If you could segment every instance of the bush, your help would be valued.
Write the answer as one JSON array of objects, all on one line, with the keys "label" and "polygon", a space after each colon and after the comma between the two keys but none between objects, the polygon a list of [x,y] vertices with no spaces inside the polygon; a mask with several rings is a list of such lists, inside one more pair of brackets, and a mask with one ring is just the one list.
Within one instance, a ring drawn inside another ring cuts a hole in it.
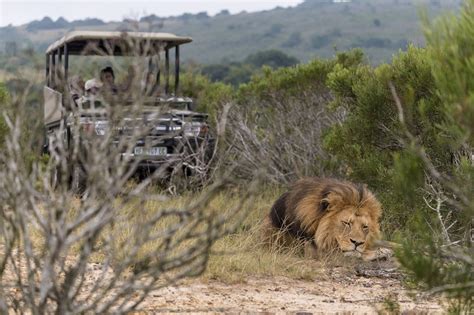
[{"label": "bush", "polygon": [[472,188],[474,173],[474,97],[474,84],[471,79],[474,75],[474,67],[471,61],[474,55],[474,27],[472,23],[474,12],[474,0],[468,0],[459,17],[450,16],[442,19],[431,25],[426,21],[426,36],[429,46],[425,49],[411,47],[395,56],[391,64],[384,64],[374,68],[364,64],[348,67],[337,64],[328,75],[327,83],[335,97],[332,106],[337,109],[346,109],[347,114],[343,123],[332,126],[324,139],[325,149],[335,157],[344,167],[344,173],[354,180],[368,183],[377,192],[385,208],[383,227],[387,236],[400,239],[405,244],[398,254],[399,261],[412,277],[415,283],[432,293],[444,293],[453,300],[453,312],[473,312],[474,277],[473,227],[474,207],[474,194]]},{"label": "bush", "polygon": [[[375,68],[364,64],[352,69],[338,66],[328,76],[328,83],[335,95],[334,108],[346,108],[348,112],[345,123],[333,127],[327,134],[324,141],[325,148],[345,166],[345,175],[356,181],[364,182],[378,192],[387,210],[383,224],[385,233],[390,238],[395,236],[395,232],[401,229],[411,231],[416,228],[416,222],[420,215],[428,210],[423,205],[423,172],[418,170],[416,163],[410,173],[413,181],[409,185],[399,178],[400,172],[407,172],[410,168],[402,162],[410,156],[403,154],[407,148],[402,139],[404,135],[402,126],[397,118],[398,114],[390,88],[390,84],[394,85],[403,105],[407,129],[416,137],[419,144],[423,146],[436,165],[449,167],[453,152],[452,146],[446,141],[439,141],[437,125],[443,122],[444,116],[431,68],[429,50],[409,47],[408,51],[399,53],[390,64],[381,65]],[[419,214],[406,209],[419,209]]]},{"label": "bush", "polygon": [[229,74],[230,70],[230,66],[226,65],[218,64],[214,64],[212,65],[208,65],[204,67],[203,66],[202,72],[205,76],[209,77],[210,80],[215,81],[224,81]]},{"label": "bush", "polygon": [[322,148],[321,142],[324,134],[328,127],[341,122],[344,112],[328,110],[328,105],[333,98],[325,83],[328,74],[338,65],[350,67],[361,62],[362,58],[360,51],[354,51],[349,53],[341,54],[329,61],[315,60],[307,64],[289,68],[281,68],[276,70],[266,67],[261,75],[254,76],[248,84],[241,85],[237,93],[236,104],[232,110],[229,119],[231,138],[229,145],[231,149],[231,156],[243,161],[240,171],[241,178],[250,179],[255,169],[268,169],[268,181],[279,184],[293,181],[300,177],[307,176],[331,176],[338,172],[337,166],[331,164],[331,160],[326,152]]},{"label": "bush", "polygon": [[[474,225],[474,192],[472,188],[474,177],[474,84],[471,79],[474,74],[474,66],[471,61],[474,55],[474,26],[471,19],[474,14],[474,0],[467,0],[464,4],[459,17],[447,16],[431,24],[425,19],[425,33],[429,47],[429,58],[434,87],[439,98],[438,105],[442,119],[439,124],[434,126],[437,132],[433,141],[441,147],[448,147],[452,157],[448,163],[442,165],[427,147],[421,145],[407,131],[407,137],[411,144],[410,153],[416,156],[423,162],[417,164],[417,168],[425,172],[427,180],[425,199],[426,205],[436,216],[427,222],[431,229],[427,228],[423,221],[419,223],[421,241],[415,243],[408,240],[399,255],[400,262],[419,284],[433,294],[443,294],[451,298],[451,312],[471,314],[474,310]],[[405,173],[404,182],[411,183],[414,179]]]},{"label": "bush", "polygon": [[207,113],[209,114],[211,123],[215,122],[219,110],[225,102],[230,102],[234,95],[234,90],[231,86],[221,82],[213,83],[206,77],[192,72],[186,72],[181,79],[181,88],[183,95],[193,98],[198,111]]},{"label": "bush", "polygon": [[344,124],[333,128],[327,136],[325,142],[326,148],[347,165],[347,171],[353,179],[362,181],[376,187],[386,187],[391,184],[393,165],[393,154],[403,150],[403,144],[399,141],[400,135],[400,126],[397,118],[397,111],[389,87],[390,81],[394,84],[403,101],[407,121],[410,129],[433,154],[441,164],[449,161],[449,154],[445,153],[447,148],[438,144],[433,140],[437,131],[433,125],[441,121],[441,109],[437,105],[439,100],[433,85],[433,81],[427,50],[411,47],[408,51],[401,53],[394,58],[392,65],[385,64],[375,68],[365,64],[350,68],[337,65],[328,76],[328,84],[337,97],[333,104],[334,108],[344,108],[348,110],[348,115]]},{"label": "bush", "polygon": [[249,64],[258,68],[259,68],[265,65],[273,68],[284,67],[288,67],[293,66],[299,63],[299,60],[296,58],[288,55],[280,51],[276,50],[266,50],[268,51],[263,51],[250,55],[245,59],[245,63]]}]

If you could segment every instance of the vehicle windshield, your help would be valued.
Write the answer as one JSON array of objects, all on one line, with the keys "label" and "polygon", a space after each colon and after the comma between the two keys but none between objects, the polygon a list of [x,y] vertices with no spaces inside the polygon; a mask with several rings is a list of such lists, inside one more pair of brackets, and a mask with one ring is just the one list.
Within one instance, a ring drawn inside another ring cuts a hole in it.
[{"label": "vehicle windshield", "polygon": [[[175,110],[184,111],[192,109],[192,101],[178,101],[178,102],[160,99],[161,98],[147,98],[143,103],[144,106],[151,107],[159,107],[164,110]],[[91,110],[102,109],[107,108],[107,103],[105,99],[99,96],[90,98],[86,97],[76,100],[76,104],[80,110]],[[125,106],[129,106],[134,104],[133,100],[124,100],[119,105]]]},{"label": "vehicle windshield", "polygon": [[189,107],[189,103],[183,102],[170,102],[172,103],[167,103],[167,105],[170,109],[179,110],[188,110],[190,106]]},{"label": "vehicle windshield", "polygon": [[124,99],[130,99],[145,96],[152,98],[166,97],[170,88],[169,79],[166,78],[166,72],[163,57],[161,54],[153,57],[144,57],[84,56],[75,56],[71,59],[71,63],[69,71],[69,85],[72,96],[76,99],[86,97],[90,94],[105,95],[118,95]]}]

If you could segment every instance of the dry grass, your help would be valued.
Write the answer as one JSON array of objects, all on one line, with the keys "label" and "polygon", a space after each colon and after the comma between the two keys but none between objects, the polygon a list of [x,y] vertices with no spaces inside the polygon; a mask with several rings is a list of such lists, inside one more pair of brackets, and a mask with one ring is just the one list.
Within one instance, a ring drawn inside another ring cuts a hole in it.
[{"label": "dry grass", "polygon": [[[340,261],[333,256],[324,258],[318,261],[303,257],[302,248],[296,244],[294,248],[282,249],[271,248],[263,242],[262,223],[274,201],[282,191],[272,187],[259,195],[251,205],[245,210],[249,215],[241,222],[238,231],[217,241],[214,246],[208,262],[208,268],[202,276],[204,280],[208,279],[218,280],[228,283],[242,282],[250,278],[270,276],[282,276],[294,279],[313,280],[322,276],[327,266]],[[105,233],[113,233],[117,248],[116,259],[120,259],[127,254],[127,249],[135,238],[142,222],[147,222],[159,209],[185,208],[197,195],[189,193],[176,197],[170,197],[164,201],[152,201],[145,204],[129,203],[123,209],[119,222],[112,231],[109,230]],[[226,191],[218,194],[211,202],[207,210],[213,213],[228,214],[238,206],[240,198],[239,191]],[[143,245],[141,253],[146,254],[159,250],[161,243],[157,242],[153,242]],[[175,218],[170,217],[158,222],[154,228],[157,233],[175,222]],[[94,262],[100,262],[104,257],[100,250],[93,256]],[[223,224],[228,225],[235,223],[230,221]],[[181,244],[181,247],[192,244]],[[183,248],[176,248],[177,252]]]},{"label": "dry grass", "polygon": [[[276,188],[270,188],[258,195],[253,204],[244,209],[248,214],[241,223],[236,233],[227,236],[217,241],[213,247],[206,272],[200,277],[204,280],[218,280],[228,283],[237,283],[252,278],[281,276],[301,280],[313,280],[323,277],[327,268],[336,265],[350,266],[352,262],[346,258],[342,260],[336,255],[325,256],[317,260],[305,258],[301,244],[295,244],[290,248],[272,248],[263,242],[262,223],[273,203],[282,191]],[[142,224],[149,221],[158,210],[178,208],[184,209],[199,195],[195,193],[188,193],[180,196],[169,196],[160,201],[149,201],[143,204],[138,202],[130,202],[124,205],[120,217],[116,219],[117,224],[113,228],[107,228],[103,234],[112,233],[116,248],[115,259],[122,259],[137,236]],[[211,202],[207,210],[212,213],[229,214],[239,205],[240,195],[238,190],[220,192]],[[176,218],[168,217],[155,224],[154,231],[158,233],[176,222]],[[141,254],[145,255],[158,250],[162,244],[158,241],[146,243],[141,249]],[[99,241],[98,249],[91,257],[93,262],[101,263],[108,256],[100,249],[101,245]],[[35,243],[40,247],[44,244],[42,236],[35,233]],[[74,212],[80,201],[76,200],[71,205],[70,215],[74,217]],[[175,249],[178,251],[192,244],[186,243]],[[74,256],[79,244],[70,254]],[[231,225],[236,222],[229,221],[223,224]],[[117,204],[122,202],[118,196]]]}]

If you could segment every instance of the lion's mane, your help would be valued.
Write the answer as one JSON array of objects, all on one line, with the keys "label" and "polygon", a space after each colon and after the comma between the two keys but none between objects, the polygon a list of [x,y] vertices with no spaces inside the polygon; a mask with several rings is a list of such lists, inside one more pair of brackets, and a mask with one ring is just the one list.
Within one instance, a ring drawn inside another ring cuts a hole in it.
[{"label": "lion's mane", "polygon": [[[357,223],[363,228],[362,232],[355,231],[362,237],[365,243],[365,250],[369,249],[375,239],[379,238],[380,233],[379,220],[382,212],[380,204],[373,193],[369,191],[365,185],[355,184],[350,182],[327,178],[304,178],[293,184],[274,204],[267,219],[273,230],[278,230],[287,235],[300,240],[313,242],[317,250],[325,251],[340,248],[342,242],[354,242],[351,237],[346,240],[342,240],[341,224],[338,219],[342,216],[350,217],[353,222],[354,231]],[[357,222],[363,219],[364,223]]]}]

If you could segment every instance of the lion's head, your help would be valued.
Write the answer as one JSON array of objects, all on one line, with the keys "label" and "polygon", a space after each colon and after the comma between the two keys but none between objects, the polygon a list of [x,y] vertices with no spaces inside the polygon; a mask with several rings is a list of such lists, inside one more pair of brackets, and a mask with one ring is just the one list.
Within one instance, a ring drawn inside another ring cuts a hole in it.
[{"label": "lion's head", "polygon": [[319,210],[323,212],[320,218],[315,234],[315,240],[318,247],[327,250],[337,248],[345,252],[358,252],[362,254],[371,246],[373,241],[379,237],[380,233],[379,220],[381,213],[381,208],[380,204],[372,193],[364,186],[358,186],[348,183],[341,183],[337,185],[328,186],[323,194],[325,196],[321,200]]},{"label": "lion's head", "polygon": [[379,237],[380,232],[379,221],[381,214],[381,206],[375,197],[365,186],[330,178],[303,178],[294,183],[274,204],[270,212],[268,222],[275,228],[289,236],[302,240],[306,242],[311,241],[317,251],[325,251],[340,250],[347,253],[360,254],[365,258],[370,251],[372,242]]}]

